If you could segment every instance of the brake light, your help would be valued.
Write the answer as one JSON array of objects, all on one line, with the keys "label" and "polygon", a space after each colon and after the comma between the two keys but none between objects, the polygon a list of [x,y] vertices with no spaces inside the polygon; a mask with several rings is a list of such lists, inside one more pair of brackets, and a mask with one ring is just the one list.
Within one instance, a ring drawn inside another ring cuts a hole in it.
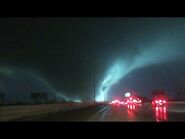
[{"label": "brake light", "polygon": [[120,104],[124,104],[124,102],[120,102]]},{"label": "brake light", "polygon": [[137,102],[135,99],[133,101],[134,103]]},{"label": "brake light", "polygon": [[158,111],[158,107],[156,107],[156,111]]},{"label": "brake light", "polygon": [[157,99],[156,101],[155,99],[155,103],[158,103]]},{"label": "brake light", "polygon": [[164,101],[163,99],[163,103],[166,103],[165,99]]},{"label": "brake light", "polygon": [[163,108],[165,113],[166,113],[166,107]]},{"label": "brake light", "polygon": [[115,101],[110,102],[114,104],[117,103],[119,104],[121,102],[118,100],[113,100]]}]

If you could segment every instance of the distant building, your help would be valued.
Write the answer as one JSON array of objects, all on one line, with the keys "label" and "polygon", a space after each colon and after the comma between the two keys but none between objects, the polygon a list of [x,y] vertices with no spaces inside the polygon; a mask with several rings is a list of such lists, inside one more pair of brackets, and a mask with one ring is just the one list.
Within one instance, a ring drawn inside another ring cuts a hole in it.
[{"label": "distant building", "polygon": [[4,103],[4,93],[0,93],[0,105],[3,105]]},{"label": "distant building", "polygon": [[31,93],[31,98],[33,99],[34,103],[40,104],[41,103],[48,103],[48,94],[45,92],[35,92]]}]

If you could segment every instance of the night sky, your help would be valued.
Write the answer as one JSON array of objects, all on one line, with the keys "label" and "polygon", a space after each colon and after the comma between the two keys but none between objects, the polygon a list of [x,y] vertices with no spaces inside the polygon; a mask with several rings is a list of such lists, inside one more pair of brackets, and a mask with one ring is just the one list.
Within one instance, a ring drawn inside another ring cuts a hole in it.
[{"label": "night sky", "polygon": [[[176,97],[177,92],[185,92],[184,82],[185,68],[185,18],[97,18],[0,18],[0,25],[0,91],[6,93],[10,99],[13,91],[15,95],[25,100],[25,92],[37,91],[46,91],[59,94],[59,96],[70,99],[93,100],[93,73],[95,73],[96,87],[96,99],[101,101],[105,92],[107,100],[122,95],[125,88],[137,90],[140,95],[150,97],[151,92],[155,89],[163,89],[167,90],[169,96]],[[15,87],[11,87],[13,83]],[[39,84],[45,84],[45,86]],[[26,85],[30,87],[25,87]],[[15,91],[17,89],[20,91]]]}]

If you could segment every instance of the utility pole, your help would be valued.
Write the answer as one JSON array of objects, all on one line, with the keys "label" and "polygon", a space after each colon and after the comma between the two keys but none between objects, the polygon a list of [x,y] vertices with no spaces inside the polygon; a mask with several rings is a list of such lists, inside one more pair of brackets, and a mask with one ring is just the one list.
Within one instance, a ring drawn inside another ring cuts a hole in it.
[{"label": "utility pole", "polygon": [[96,92],[96,88],[95,79],[95,72],[94,70],[93,76],[94,88],[94,102],[96,102],[95,98],[96,94],[95,96]]},{"label": "utility pole", "polygon": [[57,94],[55,92],[55,103],[57,103]]},{"label": "utility pole", "polygon": [[105,91],[104,93],[104,103],[105,101]]}]

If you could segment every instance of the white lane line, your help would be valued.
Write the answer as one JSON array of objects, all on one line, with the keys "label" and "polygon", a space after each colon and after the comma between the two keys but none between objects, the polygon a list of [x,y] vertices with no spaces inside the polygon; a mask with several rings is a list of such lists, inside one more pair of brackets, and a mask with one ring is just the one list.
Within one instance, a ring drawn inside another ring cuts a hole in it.
[{"label": "white lane line", "polygon": [[103,120],[104,119],[107,114],[108,116],[108,111],[109,113],[111,108],[110,107],[105,111],[104,112],[101,117],[100,119]]},{"label": "white lane line", "polygon": [[108,106],[105,107],[98,112],[99,113],[103,112]]},{"label": "white lane line", "polygon": [[95,117],[99,117],[97,116],[104,111],[104,110],[108,108],[108,106],[105,107],[101,109],[92,116],[88,121],[92,121],[92,120],[97,118]]},{"label": "white lane line", "polygon": [[166,110],[169,112],[174,112],[181,113],[185,113],[185,110],[180,110],[176,109],[178,110]]}]

